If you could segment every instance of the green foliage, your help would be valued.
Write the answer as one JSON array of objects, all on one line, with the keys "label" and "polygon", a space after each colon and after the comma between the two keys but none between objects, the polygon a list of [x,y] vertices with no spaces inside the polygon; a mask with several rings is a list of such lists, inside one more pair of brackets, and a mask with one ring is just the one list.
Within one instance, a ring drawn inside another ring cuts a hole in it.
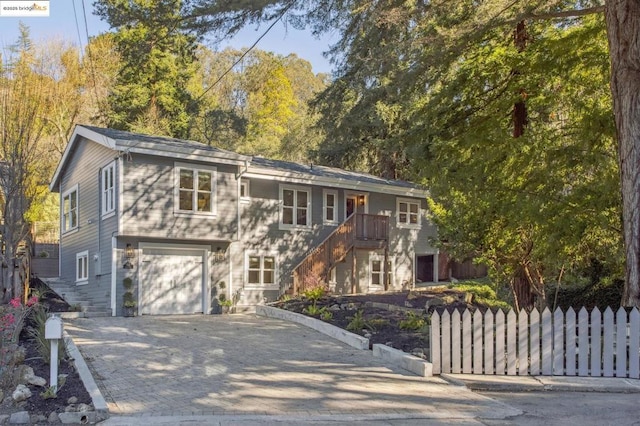
[{"label": "green foliage", "polygon": [[129,277],[123,278],[123,284],[125,291],[123,294],[123,307],[128,308],[134,308],[137,304],[136,299],[133,292],[133,280]]},{"label": "green foliage", "polygon": [[407,312],[406,318],[399,322],[399,328],[404,330],[408,330],[417,331],[423,329],[427,323],[424,317],[413,312]]},{"label": "green foliage", "polygon": [[623,279],[612,279],[608,277],[597,283],[579,283],[571,285],[564,285],[558,290],[557,301],[555,299],[555,291],[557,290],[550,285],[547,305],[550,307],[559,307],[565,311],[570,307],[577,311],[583,306],[589,309],[597,307],[601,310],[611,307],[615,311],[620,305],[624,284]]},{"label": "green foliage", "polygon": [[327,309],[325,307],[324,309],[320,314],[320,319],[324,321],[328,321],[332,320],[333,316],[333,313]]},{"label": "green foliage", "polygon": [[325,288],[320,286],[318,287],[312,288],[305,291],[302,295],[307,299],[313,302],[314,303],[324,296],[325,296],[326,292]]},{"label": "green foliage", "polygon": [[[35,344],[38,353],[45,363],[49,365],[51,361],[51,340],[45,338],[45,325],[49,316],[47,310],[41,305],[39,304],[34,306],[33,310],[30,316],[30,325],[28,329],[28,335]],[[65,358],[65,345],[59,343],[58,358],[59,361]]]},{"label": "green foliage", "polygon": [[189,89],[190,82],[195,76],[195,57],[196,37],[184,27],[181,0],[162,0],[151,2],[140,0],[100,0],[95,3],[97,14],[116,30],[114,37],[123,64],[109,98],[109,127],[143,133],[184,138],[188,137],[191,115],[196,112],[195,96]]},{"label": "green foliage", "polygon": [[[227,49],[221,52],[213,52],[201,46],[197,53],[200,66],[198,76],[203,86],[211,88],[198,100],[202,113],[194,119],[190,137],[201,142],[244,153],[291,161],[308,162],[311,150],[316,148],[320,140],[320,133],[314,126],[317,117],[309,111],[307,103],[325,84],[324,78],[313,74],[309,63],[293,54],[285,57],[255,49],[249,52]],[[243,53],[247,53],[238,66],[220,78]]]},{"label": "green foliage", "polygon": [[365,320],[364,315],[362,310],[358,310],[353,317],[349,317],[350,321],[347,326],[346,329],[350,331],[359,332],[365,329],[369,330],[374,331],[375,329],[369,322]]},{"label": "green foliage", "polygon": [[514,308],[506,301],[501,299],[497,294],[496,290],[490,285],[475,281],[467,281],[463,283],[449,285],[448,288],[462,292],[474,294],[474,303],[482,305],[491,308],[498,308],[508,310]]},{"label": "green foliage", "polygon": [[318,307],[315,302],[303,309],[303,313],[312,316],[317,317],[321,317],[322,319],[329,318],[324,320],[328,320],[332,318],[332,313],[325,307]]}]

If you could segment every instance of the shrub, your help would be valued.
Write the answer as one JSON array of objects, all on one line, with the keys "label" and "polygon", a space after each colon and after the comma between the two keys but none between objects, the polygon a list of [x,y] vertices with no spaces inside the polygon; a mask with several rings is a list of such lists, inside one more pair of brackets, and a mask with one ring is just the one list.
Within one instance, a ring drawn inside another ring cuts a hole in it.
[{"label": "shrub", "polygon": [[326,294],[326,290],[322,287],[315,287],[315,288],[307,290],[303,293],[303,296],[314,303],[324,296]]},{"label": "shrub", "polygon": [[364,319],[363,310],[358,310],[354,316],[350,317],[350,321],[346,328],[350,331],[358,332],[362,330],[367,329],[373,331],[375,330],[373,326]]},{"label": "shrub", "polygon": [[34,308],[38,303],[37,297],[31,297],[28,301],[26,306],[21,303],[20,298],[15,297],[6,305],[0,306],[0,387],[5,388],[15,385],[14,368],[24,360],[24,351],[18,347],[18,340],[26,319]]},{"label": "shrub", "polygon": [[400,329],[417,331],[422,329],[426,325],[426,321],[422,316],[418,315],[413,312],[408,312],[406,318],[400,321],[399,326]]},{"label": "shrub", "polygon": [[[45,326],[48,316],[46,309],[41,304],[34,307],[31,317],[31,325],[28,330],[28,335],[35,344],[39,355],[42,357],[45,363],[50,365],[51,359],[51,340],[45,339]],[[64,346],[59,343],[58,360],[62,360],[65,355]]]}]

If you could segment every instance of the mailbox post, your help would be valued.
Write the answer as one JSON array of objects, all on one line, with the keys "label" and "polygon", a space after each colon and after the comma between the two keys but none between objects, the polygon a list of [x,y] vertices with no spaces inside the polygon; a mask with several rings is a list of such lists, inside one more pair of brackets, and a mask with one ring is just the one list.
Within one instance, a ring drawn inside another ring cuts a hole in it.
[{"label": "mailbox post", "polygon": [[50,385],[57,393],[58,371],[58,344],[60,339],[62,339],[63,329],[63,324],[61,318],[53,315],[45,321],[45,338],[51,341],[50,378]]}]

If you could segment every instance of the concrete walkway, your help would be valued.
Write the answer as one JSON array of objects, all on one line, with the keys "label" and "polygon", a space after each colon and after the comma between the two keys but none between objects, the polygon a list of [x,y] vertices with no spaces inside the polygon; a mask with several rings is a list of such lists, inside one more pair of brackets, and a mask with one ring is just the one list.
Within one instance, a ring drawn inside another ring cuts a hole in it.
[{"label": "concrete walkway", "polygon": [[356,350],[308,328],[279,320],[237,314],[220,316],[185,316],[75,319],[66,321],[65,328],[85,358],[113,416],[106,424],[217,424],[294,424],[305,423],[424,424],[424,419],[432,419],[431,424],[478,424],[475,419],[504,419],[520,414],[518,410],[458,386],[452,386],[438,378],[420,378],[373,357],[371,351]]}]

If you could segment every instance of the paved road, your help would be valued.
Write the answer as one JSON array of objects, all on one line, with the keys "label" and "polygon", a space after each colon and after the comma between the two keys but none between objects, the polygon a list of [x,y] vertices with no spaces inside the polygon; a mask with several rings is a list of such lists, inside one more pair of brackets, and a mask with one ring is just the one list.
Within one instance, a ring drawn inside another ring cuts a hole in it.
[{"label": "paved road", "polygon": [[152,419],[154,424],[293,424],[307,422],[318,424],[425,424],[425,419],[430,419],[429,424],[479,424],[475,419],[506,419],[522,413],[506,405],[458,386],[451,386],[437,378],[420,378],[372,357],[371,351],[359,351],[300,325],[255,316],[238,314],[221,316],[184,316],[80,319],[67,321],[65,327],[84,356],[114,416],[106,424],[134,424],[132,418],[140,418],[140,424],[150,424],[153,416],[177,416]]},{"label": "paved road", "polygon": [[543,424],[547,426],[591,426],[608,425],[623,426],[640,425],[640,394],[636,393],[566,392],[553,392],[482,392],[482,394],[521,410],[523,413],[510,418],[487,420],[482,421],[485,425],[494,426],[510,425],[527,426],[535,426]]}]

